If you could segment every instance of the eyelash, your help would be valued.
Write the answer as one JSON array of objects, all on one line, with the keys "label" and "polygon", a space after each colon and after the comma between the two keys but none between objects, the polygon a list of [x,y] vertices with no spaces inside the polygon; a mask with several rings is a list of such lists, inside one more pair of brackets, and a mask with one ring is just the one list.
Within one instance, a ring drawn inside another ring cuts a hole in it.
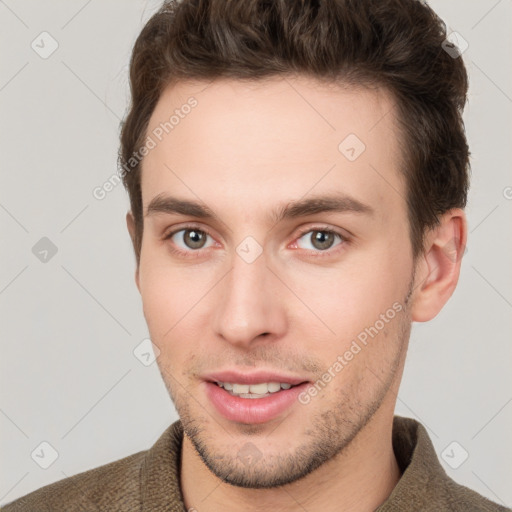
[{"label": "eyelash", "polygon": [[[325,226],[312,226],[299,231],[299,233],[296,239],[302,238],[305,234],[317,231],[337,236],[340,240],[341,243],[337,245],[332,250],[328,249],[324,251],[308,251],[312,257],[319,258],[331,256],[340,250],[340,246],[343,246],[350,241],[346,236],[337,231]],[[164,241],[170,240],[175,234],[181,231],[195,230],[205,234],[213,239],[213,235],[206,230],[193,225],[185,225],[166,234],[163,238]],[[200,249],[196,250],[184,251],[171,246],[170,249],[173,253],[183,257],[193,258],[201,256],[202,250]]]}]

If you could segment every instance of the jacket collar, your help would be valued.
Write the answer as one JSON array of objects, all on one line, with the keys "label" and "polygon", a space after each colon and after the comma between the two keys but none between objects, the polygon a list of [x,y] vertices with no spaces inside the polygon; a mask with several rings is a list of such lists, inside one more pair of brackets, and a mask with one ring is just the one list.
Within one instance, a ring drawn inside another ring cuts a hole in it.
[{"label": "jacket collar", "polygon": [[426,510],[434,504],[439,501],[439,497],[447,487],[451,487],[454,482],[449,478],[438,460],[434,447],[425,428],[418,422],[410,418],[395,416],[393,422],[393,432],[392,436],[393,448],[402,476],[390,495],[387,499],[375,512],[410,512],[412,504],[415,510]]},{"label": "jacket collar", "polygon": [[183,429],[180,421],[176,421],[167,428],[147,453],[141,467],[140,488],[142,507],[140,512],[185,512],[180,485],[180,471],[181,453],[183,438]]},{"label": "jacket collar", "polygon": [[[440,491],[457,485],[449,478],[440,464],[434,448],[425,428],[413,419],[395,416],[393,422],[393,449],[402,474],[401,478],[389,497],[375,512],[410,512],[412,498],[416,510],[420,510],[438,501]],[[181,422],[177,421],[167,428],[147,453],[141,467],[140,483],[141,487],[142,512],[185,512],[180,485],[180,467],[183,432]]]}]

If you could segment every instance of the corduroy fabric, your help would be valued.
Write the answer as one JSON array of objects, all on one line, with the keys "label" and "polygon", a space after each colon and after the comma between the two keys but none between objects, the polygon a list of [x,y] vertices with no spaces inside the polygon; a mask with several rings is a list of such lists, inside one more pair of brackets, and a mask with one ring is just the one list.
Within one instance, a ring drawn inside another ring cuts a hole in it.
[{"label": "corduroy fabric", "polygon": [[[180,457],[183,435],[182,424],[178,421],[169,426],[150,449],[64,479],[36,490],[1,508],[3,512],[186,512],[179,485]],[[508,512],[512,510],[492,502],[470,489],[458,484],[448,476],[441,465],[425,428],[413,419],[395,416],[393,428],[393,448],[402,473],[402,477],[388,498],[375,512]]]}]

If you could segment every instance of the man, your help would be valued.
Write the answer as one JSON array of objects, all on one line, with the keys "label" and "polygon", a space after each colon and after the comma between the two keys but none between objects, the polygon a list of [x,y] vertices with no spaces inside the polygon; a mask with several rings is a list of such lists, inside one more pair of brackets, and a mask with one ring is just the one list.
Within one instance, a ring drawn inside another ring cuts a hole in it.
[{"label": "man", "polygon": [[438,314],[456,287],[468,233],[464,211],[468,184],[468,151],[461,116],[467,90],[467,77],[462,60],[442,48],[446,30],[430,8],[417,0],[256,1],[186,1],[166,3],[146,25],[135,44],[131,64],[132,105],[121,132],[120,172],[131,198],[127,221],[136,256],[136,279],[152,341],[157,348],[159,369],[180,417],[150,449],[47,486],[7,506],[4,510],[67,510],[328,511],[507,510],[447,478],[423,426],[414,420],[393,416],[412,323],[428,321]]}]

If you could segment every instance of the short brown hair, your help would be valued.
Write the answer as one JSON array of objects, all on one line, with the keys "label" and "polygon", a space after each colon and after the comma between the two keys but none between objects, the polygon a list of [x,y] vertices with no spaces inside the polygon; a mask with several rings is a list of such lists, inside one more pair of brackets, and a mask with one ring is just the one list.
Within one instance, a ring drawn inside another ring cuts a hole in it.
[{"label": "short brown hair", "polygon": [[124,184],[128,192],[136,229],[134,248],[139,263],[143,229],[143,217],[141,187],[141,162],[131,157],[143,144],[150,118],[164,88],[178,80],[211,80],[221,78],[258,80],[267,77],[292,74],[303,75],[334,83],[382,86],[391,92],[396,103],[402,137],[402,171],[405,175],[411,244],[414,258],[422,252],[425,231],[437,225],[439,216],[452,208],[465,207],[469,182],[469,154],[462,117],[468,86],[467,73],[462,59],[443,50],[447,27],[425,2],[414,0],[169,0],[146,23],[135,43],[130,64],[131,106],[121,129],[119,159]]}]

